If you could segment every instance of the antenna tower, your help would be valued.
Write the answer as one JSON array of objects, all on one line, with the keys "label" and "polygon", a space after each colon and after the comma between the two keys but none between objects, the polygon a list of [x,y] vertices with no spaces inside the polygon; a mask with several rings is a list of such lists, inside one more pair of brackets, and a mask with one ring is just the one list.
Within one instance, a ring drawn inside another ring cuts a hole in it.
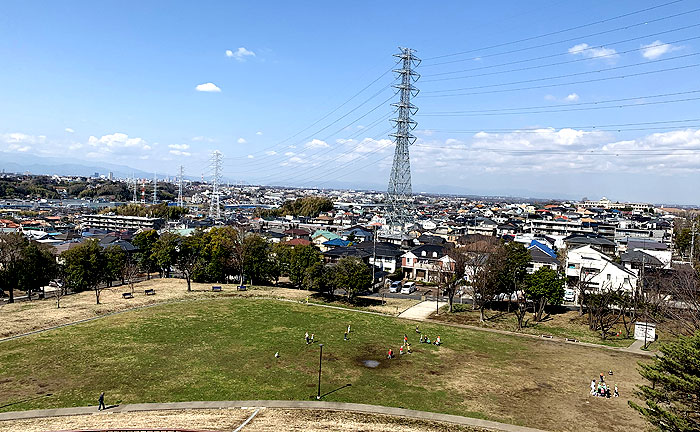
[{"label": "antenna tower", "polygon": [[419,109],[409,101],[420,92],[413,84],[421,77],[414,69],[420,64],[420,60],[414,55],[415,50],[408,48],[400,48],[400,53],[393,55],[398,58],[397,63],[402,67],[393,71],[401,82],[392,86],[397,89],[400,96],[399,102],[391,104],[396,108],[397,117],[391,120],[395,124],[396,132],[390,135],[395,138],[395,151],[387,194],[387,225],[390,230],[402,232],[407,222],[410,222],[413,216],[412,207],[412,192],[409,147],[416,141],[416,137],[411,133],[417,126],[417,122],[411,118]]},{"label": "antenna tower", "polygon": [[138,202],[138,193],[137,195],[138,187],[138,183],[134,173],[132,173],[132,178],[131,182],[133,187],[133,196],[132,201],[134,204]]},{"label": "antenna tower", "polygon": [[184,168],[181,164],[179,168],[178,183],[178,199],[177,204],[179,207],[183,207],[183,182]]},{"label": "antenna tower", "polygon": [[220,211],[220,207],[219,186],[221,182],[222,153],[217,150],[212,153],[211,161],[212,175],[212,192],[210,200],[209,217],[212,218],[220,219],[221,215]]}]

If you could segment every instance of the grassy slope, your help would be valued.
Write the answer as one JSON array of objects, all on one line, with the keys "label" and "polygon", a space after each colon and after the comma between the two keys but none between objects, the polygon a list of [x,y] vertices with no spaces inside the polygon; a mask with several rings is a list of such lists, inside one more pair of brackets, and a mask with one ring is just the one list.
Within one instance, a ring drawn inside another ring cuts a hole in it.
[{"label": "grassy slope", "polygon": [[[319,344],[307,346],[303,340],[304,331],[316,333],[317,342],[324,342],[323,393],[351,382],[352,386],[328,395],[325,399],[393,406],[487,418],[555,430],[563,430],[580,423],[579,429],[588,430],[587,418],[597,417],[624,430],[640,426],[640,421],[623,400],[588,400],[586,393],[590,378],[609,367],[616,369],[622,396],[630,394],[638,376],[635,370],[636,358],[627,354],[565,346],[510,336],[432,325],[420,327],[432,337],[440,334],[446,346],[438,347],[418,344],[413,323],[392,318],[273,301],[229,298],[209,301],[180,303],[129,313],[0,344],[0,405],[13,404],[0,410],[12,410],[94,404],[101,389],[107,392],[107,403],[163,402],[168,401],[256,399],[310,399],[316,392]],[[397,352],[405,332],[413,342],[414,354],[388,361],[384,357],[389,345]],[[379,360],[381,365],[374,370],[362,366],[362,360]],[[351,322],[353,329],[349,341],[343,341],[344,329]],[[50,392],[53,396],[26,400]],[[273,357],[277,350],[282,354],[280,360]]]}]

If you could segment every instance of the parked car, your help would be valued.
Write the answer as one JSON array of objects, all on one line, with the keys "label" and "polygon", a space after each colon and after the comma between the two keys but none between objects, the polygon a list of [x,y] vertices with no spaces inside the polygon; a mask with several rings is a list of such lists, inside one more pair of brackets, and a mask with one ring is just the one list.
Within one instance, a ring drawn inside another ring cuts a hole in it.
[{"label": "parked car", "polygon": [[564,301],[569,302],[573,302],[575,299],[575,291],[571,289],[565,289],[564,296]]},{"label": "parked car", "polygon": [[402,281],[395,281],[393,282],[392,282],[389,288],[389,292],[392,293],[397,293],[401,291],[402,289]]},{"label": "parked car", "polygon": [[401,294],[410,294],[416,291],[416,289],[415,282],[408,282],[402,286],[404,287],[400,289]]}]

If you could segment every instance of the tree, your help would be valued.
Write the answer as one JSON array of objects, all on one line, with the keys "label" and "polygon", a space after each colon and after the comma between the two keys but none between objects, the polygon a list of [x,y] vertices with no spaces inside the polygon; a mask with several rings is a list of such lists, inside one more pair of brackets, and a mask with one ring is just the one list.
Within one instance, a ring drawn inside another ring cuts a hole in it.
[{"label": "tree", "polygon": [[665,294],[670,295],[672,300],[665,309],[665,314],[674,325],[670,327],[671,331],[679,335],[689,336],[694,334],[700,330],[700,283],[697,272],[694,268],[685,266],[675,270],[670,278],[666,278],[664,285]]},{"label": "tree", "polygon": [[332,296],[334,289],[333,281],[331,280],[332,274],[330,267],[319,261],[306,269],[303,281],[303,287],[308,290],[312,291],[316,291],[328,296]]},{"label": "tree", "polygon": [[542,267],[526,278],[524,286],[524,291],[528,298],[533,299],[535,306],[535,320],[540,322],[545,308],[548,304],[554,305],[561,304],[564,294],[564,281],[556,271],[548,267]]},{"label": "tree", "polygon": [[271,253],[274,258],[279,271],[281,276],[289,276],[291,259],[291,255],[294,248],[286,243],[277,243],[272,246]]},{"label": "tree", "polygon": [[156,230],[148,230],[137,233],[133,238],[132,243],[139,248],[138,256],[141,269],[147,273],[147,279],[150,279],[150,273],[158,269],[157,263],[152,259],[153,248],[159,236]]},{"label": "tree", "polygon": [[605,340],[611,330],[619,321],[624,312],[624,308],[620,307],[621,299],[625,294],[622,290],[613,289],[610,285],[594,293],[588,293],[586,297],[586,304],[589,314],[589,329],[601,332],[601,338]]},{"label": "tree", "polygon": [[505,253],[501,244],[496,239],[489,238],[465,246],[466,256],[465,280],[471,293],[474,309],[480,310],[480,322],[486,321],[485,311],[486,307],[498,292],[498,277],[501,273]]},{"label": "tree", "polygon": [[175,264],[177,252],[177,248],[182,237],[178,234],[169,232],[166,232],[158,238],[153,245],[150,259],[159,267],[160,273],[166,277],[170,277],[170,269]]},{"label": "tree", "polygon": [[505,259],[498,277],[499,293],[504,293],[509,294],[509,299],[516,290],[516,286],[521,285],[527,275],[527,269],[531,258],[528,250],[520,243],[513,242],[503,245],[504,251]]},{"label": "tree", "polygon": [[462,248],[448,247],[446,250],[446,259],[437,264],[437,285],[446,293],[448,298],[449,312],[453,313],[453,305],[454,297],[459,287],[465,283],[464,279],[468,258],[465,252]]},{"label": "tree", "polygon": [[191,291],[191,280],[197,268],[201,263],[201,255],[203,248],[203,241],[204,235],[199,231],[191,236],[182,238],[179,243],[176,257],[175,266],[183,275],[187,282],[187,291]]},{"label": "tree", "polygon": [[18,281],[18,285],[19,289],[25,291],[30,300],[33,292],[36,292],[47,285],[57,274],[57,264],[49,246],[43,245],[34,241],[30,241],[23,250],[19,268]]},{"label": "tree", "polygon": [[127,253],[122,248],[117,245],[111,245],[104,249],[103,253],[106,266],[104,270],[104,280],[110,288],[114,280],[120,280],[124,283],[124,268],[127,262]]},{"label": "tree", "polygon": [[28,240],[21,233],[5,233],[0,235],[0,289],[9,293],[9,303],[14,303],[14,291],[17,287],[23,253],[24,249],[28,244]]},{"label": "tree", "polygon": [[356,295],[370,288],[372,280],[370,269],[366,264],[356,257],[343,257],[332,267],[331,274],[332,286],[336,289],[345,289],[347,300],[352,301]]},{"label": "tree", "polygon": [[313,245],[299,245],[294,247],[291,253],[289,273],[290,282],[296,286],[300,286],[302,284],[306,269],[317,263],[322,261],[320,252]]},{"label": "tree", "polygon": [[134,291],[134,280],[138,273],[138,265],[133,255],[131,254],[127,254],[125,263],[122,270],[122,275],[121,277],[123,282],[128,281],[131,289],[132,295]]},{"label": "tree", "polygon": [[226,283],[233,275],[237,274],[240,267],[238,264],[239,258],[236,251],[236,238],[238,235],[238,231],[229,225],[224,227],[216,227],[203,234],[201,241],[202,246],[201,251],[202,265],[196,266],[193,273],[192,279],[201,282],[213,282]]},{"label": "tree", "polygon": [[75,291],[94,290],[96,297],[96,304],[100,304],[100,297],[101,289],[100,284],[105,278],[106,258],[97,240],[90,239],[85,241],[77,246],[62,253],[61,257],[64,262],[64,270],[67,286]]},{"label": "tree", "polygon": [[636,395],[644,400],[644,407],[630,401],[629,405],[643,415],[645,419],[660,431],[687,432],[700,430],[700,333],[696,332],[692,337],[680,337],[677,341],[662,345],[660,349],[661,354],[656,356],[653,363],[640,363],[640,375],[650,382],[650,385],[642,385],[638,387]]},{"label": "tree", "polygon": [[273,256],[271,245],[262,237],[256,234],[249,234],[243,241],[243,247],[245,251],[243,263],[247,274],[252,283],[258,284],[271,282],[279,277],[279,269]]}]

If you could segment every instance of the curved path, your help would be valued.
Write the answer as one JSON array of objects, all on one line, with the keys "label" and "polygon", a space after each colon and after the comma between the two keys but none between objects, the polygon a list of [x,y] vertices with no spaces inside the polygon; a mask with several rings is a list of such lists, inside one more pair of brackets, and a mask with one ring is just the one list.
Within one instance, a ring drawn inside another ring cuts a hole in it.
[{"label": "curved path", "polygon": [[317,401],[249,400],[251,401],[207,401],[160,403],[151,403],[120,405],[104,411],[97,411],[96,406],[23,411],[0,413],[0,422],[14,420],[63,416],[88,415],[105,415],[111,413],[123,413],[143,411],[181,410],[198,409],[253,408],[300,409],[315,409],[339,411],[345,411],[394,416],[455,424],[505,432],[545,432],[543,430],[479,419],[453,415],[365,404]]}]

